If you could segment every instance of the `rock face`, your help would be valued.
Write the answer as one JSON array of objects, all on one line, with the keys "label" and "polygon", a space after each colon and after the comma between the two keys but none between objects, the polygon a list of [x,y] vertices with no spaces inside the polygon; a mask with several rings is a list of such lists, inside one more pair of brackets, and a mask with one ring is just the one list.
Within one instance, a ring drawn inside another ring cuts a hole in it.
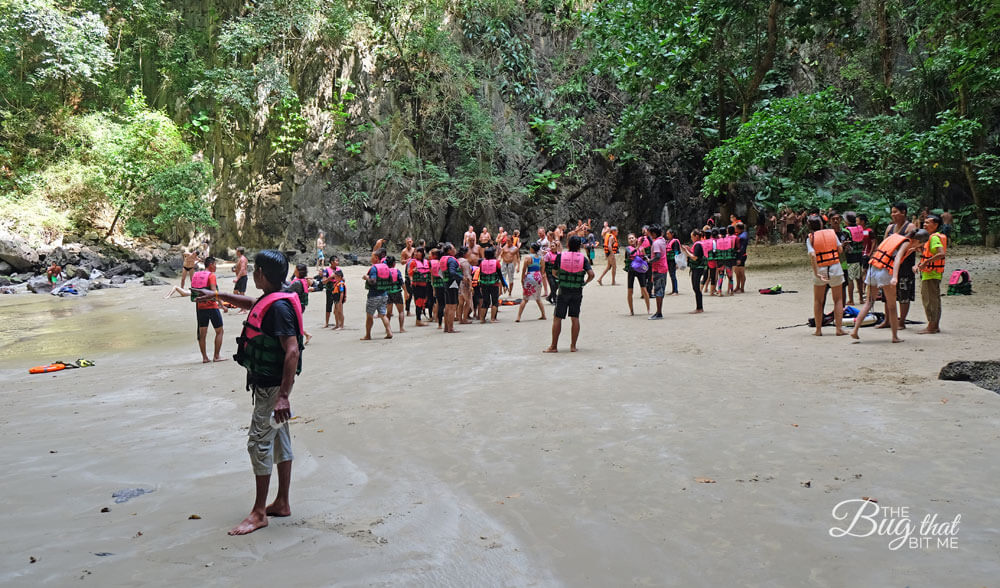
[{"label": "rock face", "polygon": [[35,294],[44,293],[50,293],[53,288],[52,282],[45,276],[36,276],[27,281],[27,286],[28,290]]},{"label": "rock face", "polygon": [[17,271],[23,271],[32,269],[40,263],[39,255],[20,238],[12,234],[5,231],[0,231],[0,259]]},{"label": "rock face", "polygon": [[968,381],[988,390],[1000,393],[1000,361],[954,361],[943,367],[939,374],[939,380]]}]

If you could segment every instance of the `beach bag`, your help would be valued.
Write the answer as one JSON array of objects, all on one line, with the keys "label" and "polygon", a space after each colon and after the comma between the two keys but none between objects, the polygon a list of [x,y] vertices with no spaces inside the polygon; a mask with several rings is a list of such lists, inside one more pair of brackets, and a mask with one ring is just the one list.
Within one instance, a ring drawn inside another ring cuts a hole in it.
[{"label": "beach bag", "polygon": [[967,270],[961,269],[953,271],[950,277],[948,286],[947,295],[972,295],[972,285],[971,278]]},{"label": "beach bag", "polygon": [[687,256],[682,252],[678,253],[674,256],[675,264],[677,269],[686,269],[688,266]]},{"label": "beach bag", "polygon": [[635,272],[640,274],[648,272],[649,268],[648,262],[643,258],[637,254],[633,258],[630,265],[631,269]]}]

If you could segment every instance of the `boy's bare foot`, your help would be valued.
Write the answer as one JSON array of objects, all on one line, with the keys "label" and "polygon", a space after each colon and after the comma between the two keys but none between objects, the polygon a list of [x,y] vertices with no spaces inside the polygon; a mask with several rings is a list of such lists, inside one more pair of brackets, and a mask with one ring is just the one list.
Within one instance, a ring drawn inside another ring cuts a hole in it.
[{"label": "boy's bare foot", "polygon": [[227,360],[228,358],[219,357],[215,357],[213,360],[213,362],[222,362]]},{"label": "boy's bare foot", "polygon": [[839,330],[835,332],[836,336],[843,336],[848,334],[847,332],[842,330]]},{"label": "boy's bare foot", "polygon": [[558,352],[557,348],[551,346],[543,350],[543,353],[556,353]]},{"label": "boy's bare foot", "polygon": [[206,356],[204,357],[203,358],[203,363],[209,363],[212,361]]},{"label": "boy's bare foot", "polygon": [[371,340],[371,338],[370,336],[366,336],[359,339],[362,341]]},{"label": "boy's bare foot", "polygon": [[822,336],[822,332],[820,331],[814,331],[812,334],[815,336]]},{"label": "boy's bare foot", "polygon": [[291,515],[290,506],[287,502],[279,503],[276,501],[266,507],[266,513],[268,516],[279,517],[287,517]]},{"label": "boy's bare foot", "polygon": [[919,334],[934,334],[939,333],[939,329],[934,329],[926,328],[922,330],[917,332]]},{"label": "boy's bare foot", "polygon": [[406,332],[404,328],[401,328],[397,331],[400,333],[404,333]]},{"label": "boy's bare foot", "polygon": [[570,352],[577,352],[577,348],[575,346],[571,346],[570,348]]},{"label": "boy's bare foot", "polygon": [[704,312],[703,309],[695,309],[697,310],[690,311],[689,314],[699,314]]},{"label": "boy's bare foot", "polygon": [[537,320],[547,320],[547,317],[543,315],[544,316],[542,316]]},{"label": "boy's bare foot", "polygon": [[881,323],[879,324],[874,328],[878,329],[882,329],[889,328],[889,322],[887,318]]},{"label": "boy's bare foot", "polygon": [[422,327],[427,326],[427,324],[423,322],[417,321],[415,325],[417,327]]},{"label": "boy's bare foot", "polygon": [[393,337],[393,335],[392,334],[388,334],[383,338],[386,339],[392,339]]},{"label": "boy's bare foot", "polygon": [[238,525],[228,532],[229,535],[245,535],[253,532],[261,528],[268,526],[268,522],[266,514],[262,516],[251,511],[251,514]]},{"label": "boy's bare foot", "polygon": [[518,323],[520,322],[520,318],[518,318],[513,322]]},{"label": "boy's bare foot", "polygon": [[305,340],[303,344],[304,346],[309,344],[310,340],[311,340],[312,336],[311,334],[306,334],[306,336]]},{"label": "boy's bare foot", "polygon": [[897,337],[896,337],[892,339],[892,343],[899,343],[903,342],[903,340]]}]

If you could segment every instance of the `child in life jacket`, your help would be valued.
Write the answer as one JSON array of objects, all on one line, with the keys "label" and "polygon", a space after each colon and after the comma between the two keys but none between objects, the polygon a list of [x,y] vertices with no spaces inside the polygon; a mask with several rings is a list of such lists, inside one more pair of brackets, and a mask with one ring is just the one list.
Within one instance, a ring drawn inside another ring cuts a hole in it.
[{"label": "child in life jacket", "polygon": [[[289,283],[287,291],[297,293],[303,314],[309,302],[309,293],[311,289],[311,281],[308,276],[308,268],[306,264],[297,264]],[[307,345],[311,339],[312,335],[307,332],[303,326],[303,334],[305,338],[304,346]]]}]

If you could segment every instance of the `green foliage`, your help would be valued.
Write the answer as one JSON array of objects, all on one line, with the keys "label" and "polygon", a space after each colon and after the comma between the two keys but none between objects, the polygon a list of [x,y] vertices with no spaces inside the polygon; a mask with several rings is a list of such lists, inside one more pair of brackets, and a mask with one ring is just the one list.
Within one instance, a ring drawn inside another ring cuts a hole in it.
[{"label": "green foliage", "polygon": [[0,5],[0,79],[0,96],[6,104],[21,104],[38,98],[35,92],[55,92],[63,102],[72,93],[99,84],[112,65],[112,52],[105,42],[109,30],[96,13],[64,7],[49,0],[4,0]]},{"label": "green foliage", "polygon": [[177,223],[187,223],[192,225],[199,231],[209,227],[215,227],[219,224],[213,219],[205,197],[212,185],[211,167],[202,161],[189,161],[172,166],[152,176],[148,184],[149,195],[158,201],[159,212],[152,218],[152,222],[161,236],[166,236]]},{"label": "green foliage", "polygon": [[298,149],[304,141],[307,133],[307,122],[301,113],[301,108],[298,98],[293,97],[282,100],[276,116],[280,126],[271,138],[272,149],[276,155],[289,155]]}]

